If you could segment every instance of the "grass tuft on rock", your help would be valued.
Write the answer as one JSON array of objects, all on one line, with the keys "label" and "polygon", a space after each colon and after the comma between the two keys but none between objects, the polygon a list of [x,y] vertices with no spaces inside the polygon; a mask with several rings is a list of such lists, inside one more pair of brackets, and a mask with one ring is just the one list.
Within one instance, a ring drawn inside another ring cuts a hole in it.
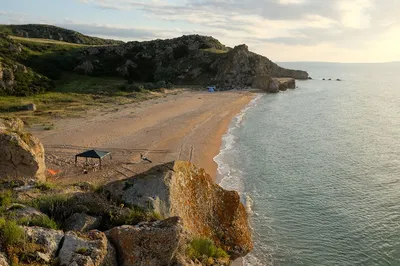
[{"label": "grass tuft on rock", "polygon": [[24,218],[19,220],[18,223],[22,225],[29,226],[37,226],[45,228],[57,230],[59,227],[57,223],[52,219],[45,215],[41,215],[43,216],[38,216],[31,218]]},{"label": "grass tuft on rock", "polygon": [[13,245],[21,243],[23,243],[25,236],[24,231],[15,221],[11,220],[7,220],[3,218],[0,218],[0,235],[1,243],[5,246]]},{"label": "grass tuft on rock", "polygon": [[201,261],[206,260],[204,261],[208,261],[208,258],[213,258],[218,259],[223,258],[227,258],[229,257],[227,253],[222,249],[218,247],[216,247],[213,241],[207,238],[196,238],[191,241],[187,250],[187,255],[192,259],[196,259]]}]

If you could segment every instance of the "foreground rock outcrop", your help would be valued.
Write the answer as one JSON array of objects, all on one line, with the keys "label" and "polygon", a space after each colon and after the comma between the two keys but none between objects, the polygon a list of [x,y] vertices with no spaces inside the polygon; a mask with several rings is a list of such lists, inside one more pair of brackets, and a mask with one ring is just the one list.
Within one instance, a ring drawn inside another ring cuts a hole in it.
[{"label": "foreground rock outcrop", "polygon": [[18,119],[0,119],[0,178],[14,177],[23,178],[34,178],[40,181],[45,181],[45,172],[44,149],[39,139],[24,131],[24,126],[22,120]]},{"label": "foreground rock outcrop", "polygon": [[186,231],[192,236],[198,236],[210,238],[219,246],[228,252],[234,258],[246,255],[253,247],[246,211],[237,192],[233,191],[227,191],[215,184],[209,175],[188,162],[178,161],[154,167],[147,172],[138,175],[130,179],[113,182],[104,187],[104,191],[114,200],[128,204],[152,209],[165,217],[179,216]]},{"label": "foreground rock outcrop", "polygon": [[145,264],[150,266],[167,265],[176,265],[178,253],[184,251],[183,247],[186,240],[184,235],[181,221],[179,217],[173,217],[168,219],[151,223],[143,223],[136,226],[132,226],[126,225],[114,228],[107,232],[108,236],[115,245],[118,252],[119,265],[124,266],[140,266]]}]

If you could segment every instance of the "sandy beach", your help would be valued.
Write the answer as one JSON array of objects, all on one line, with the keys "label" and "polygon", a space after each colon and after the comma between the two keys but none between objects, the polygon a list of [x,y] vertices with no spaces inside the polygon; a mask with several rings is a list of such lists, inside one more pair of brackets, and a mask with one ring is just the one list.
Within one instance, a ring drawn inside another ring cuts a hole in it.
[{"label": "sandy beach", "polygon": [[[253,93],[245,91],[235,91],[211,93],[201,92],[185,91],[177,94],[169,94],[162,97],[135,104],[126,105],[110,110],[91,111],[81,118],[64,119],[56,122],[54,129],[47,131],[32,129],[32,133],[43,142],[46,152],[47,167],[60,172],[53,178],[60,183],[71,183],[79,181],[87,181],[95,183],[102,183],[117,179],[126,178],[150,168],[155,165],[177,160],[190,160],[196,165],[205,169],[214,179],[217,171],[217,166],[213,159],[219,152],[222,139],[233,117],[243,109],[254,97]],[[86,167],[84,159],[79,160],[77,168],[74,164],[74,155],[89,149],[96,149],[110,151],[113,159],[105,158],[101,170],[96,164],[98,160],[89,160],[91,166]],[[140,158],[141,152],[154,163],[143,162]],[[83,174],[83,169],[88,169],[89,174]]]}]

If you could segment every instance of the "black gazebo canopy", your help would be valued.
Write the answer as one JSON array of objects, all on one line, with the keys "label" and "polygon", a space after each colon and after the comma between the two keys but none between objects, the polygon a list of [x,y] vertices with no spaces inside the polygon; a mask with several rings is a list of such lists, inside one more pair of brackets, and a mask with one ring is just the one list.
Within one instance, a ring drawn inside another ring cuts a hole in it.
[{"label": "black gazebo canopy", "polygon": [[109,155],[111,159],[111,153],[106,151],[93,150],[89,150],[82,153],[75,155],[75,166],[77,163],[78,157],[81,157],[86,158],[86,162],[88,158],[92,158],[99,159],[100,166],[101,168],[101,161],[104,157],[108,155]]}]

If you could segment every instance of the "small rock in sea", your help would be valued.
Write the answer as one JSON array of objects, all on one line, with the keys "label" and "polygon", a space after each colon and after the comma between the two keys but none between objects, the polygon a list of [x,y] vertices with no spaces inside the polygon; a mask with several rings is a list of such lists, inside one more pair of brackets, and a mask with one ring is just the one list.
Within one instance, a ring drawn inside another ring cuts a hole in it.
[{"label": "small rock in sea", "polygon": [[325,81],[325,78],[321,79]]},{"label": "small rock in sea", "polygon": [[333,79],[328,79],[330,81]]},{"label": "small rock in sea", "polygon": [[336,81],[343,81],[340,79],[336,79]]},{"label": "small rock in sea", "polygon": [[312,77],[308,77],[309,81],[310,80],[314,79]]}]

